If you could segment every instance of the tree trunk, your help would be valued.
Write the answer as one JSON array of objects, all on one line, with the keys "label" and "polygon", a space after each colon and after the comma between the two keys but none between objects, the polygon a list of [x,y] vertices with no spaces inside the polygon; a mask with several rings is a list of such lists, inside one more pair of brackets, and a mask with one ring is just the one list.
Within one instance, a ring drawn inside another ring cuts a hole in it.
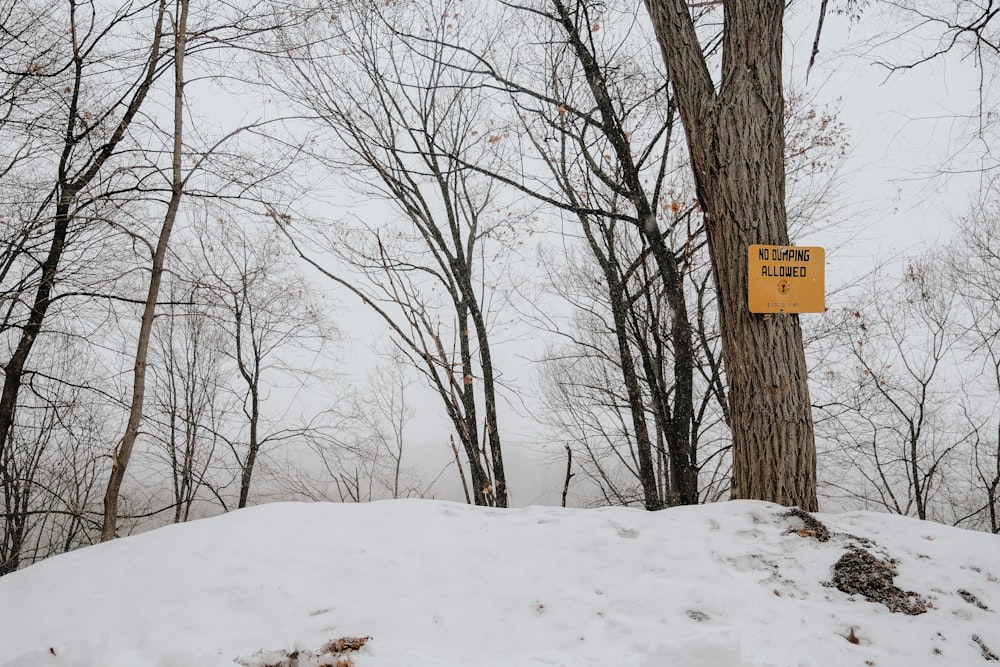
[{"label": "tree trunk", "polygon": [[470,333],[468,326],[468,305],[457,294],[453,297],[457,316],[462,376],[460,394],[462,409],[462,419],[459,431],[459,436],[468,457],[473,487],[473,497],[475,505],[494,506],[494,483],[486,466],[485,453],[480,451],[478,435],[478,419],[473,382],[473,363]]},{"label": "tree trunk", "polygon": [[[70,220],[69,203],[76,195],[76,191],[63,189],[57,208],[49,251],[41,267],[41,277],[27,322],[22,328],[22,333],[10,360],[3,366],[4,378],[3,390],[0,396],[0,477],[5,493],[15,488],[15,474],[8,469],[8,445],[14,424],[18,399],[27,360],[41,330],[42,324],[51,302],[51,293],[57,278],[57,272],[65,245]],[[15,571],[17,565],[16,561],[11,564],[0,563],[0,575]],[[20,544],[17,551],[11,553],[18,557]],[[65,181],[61,172],[60,182]]]},{"label": "tree trunk", "polygon": [[[682,273],[674,254],[666,245],[659,229],[652,230],[647,226],[642,231],[653,252],[671,314],[671,340],[673,347],[673,361],[674,401],[667,428],[667,447],[670,464],[671,486],[678,504],[691,505],[699,503],[698,484],[698,470],[696,465],[695,446],[692,437],[692,425],[694,410],[693,380],[695,360],[692,329],[688,315]],[[663,396],[659,399],[665,402],[666,398],[665,386],[656,391]],[[651,209],[642,213],[652,219],[653,214]],[[653,383],[660,374],[653,374]]]},{"label": "tree trunk", "polygon": [[[483,376],[483,383],[486,437],[489,444],[489,459],[492,469],[496,507],[508,508],[508,496],[499,430],[499,422],[496,407],[495,376],[488,334],[487,324],[476,300],[470,300],[470,313],[474,324],[479,351],[480,364]],[[467,286],[470,293],[472,293],[471,280]]]},{"label": "tree trunk", "polygon": [[248,502],[250,487],[258,453],[260,447],[259,436],[260,399],[258,386],[259,376],[259,371],[254,371],[254,384],[250,387],[251,399],[251,404],[249,430],[249,443],[247,457],[242,469],[241,476],[240,492],[237,507],[238,509],[245,508]]},{"label": "tree trunk", "polygon": [[699,199],[705,215],[714,280],[718,291],[723,358],[728,381],[733,445],[732,497],[757,499],[817,510],[815,445],[801,330],[796,314],[754,315],[747,308],[747,254],[750,243],[788,245],[785,194],[782,70],[781,61],[784,0],[726,0],[724,12],[722,81],[717,94],[684,0],[645,0],[673,83],[688,141]]},{"label": "tree trunk", "polygon": [[653,511],[663,508],[663,499],[658,489],[655,469],[652,455],[653,447],[647,426],[643,397],[627,332],[627,295],[622,280],[622,273],[615,253],[614,228],[604,228],[603,233],[606,238],[603,248],[597,239],[590,222],[586,216],[580,215],[579,219],[590,248],[602,271],[607,287],[607,294],[614,324],[614,331],[621,371],[631,418],[638,479],[642,488],[645,509]]},{"label": "tree trunk", "polygon": [[180,10],[175,33],[175,46],[174,129],[172,160],[171,196],[160,232],[152,261],[150,281],[141,321],[134,364],[133,387],[129,418],[122,440],[114,453],[112,469],[104,499],[104,512],[101,535],[101,542],[112,540],[116,535],[120,491],[135,442],[138,436],[143,412],[148,351],[159,291],[169,240],[180,202],[183,187],[182,166],[183,70],[188,0],[179,0]]}]

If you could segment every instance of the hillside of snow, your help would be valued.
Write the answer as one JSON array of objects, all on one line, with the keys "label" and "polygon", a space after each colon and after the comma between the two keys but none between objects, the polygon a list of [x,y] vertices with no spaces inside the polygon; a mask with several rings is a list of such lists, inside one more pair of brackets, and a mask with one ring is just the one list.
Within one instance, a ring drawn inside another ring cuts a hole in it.
[{"label": "hillside of snow", "polygon": [[742,501],[650,512],[618,508],[587,510],[540,507],[498,511],[444,502],[411,500],[353,504],[271,504],[154,531],[56,557],[0,579],[0,665],[7,667],[214,667],[250,666],[457,667],[627,666],[644,667],[897,667],[990,665],[1000,653],[1000,537],[895,516],[869,513],[797,515],[773,504]]}]

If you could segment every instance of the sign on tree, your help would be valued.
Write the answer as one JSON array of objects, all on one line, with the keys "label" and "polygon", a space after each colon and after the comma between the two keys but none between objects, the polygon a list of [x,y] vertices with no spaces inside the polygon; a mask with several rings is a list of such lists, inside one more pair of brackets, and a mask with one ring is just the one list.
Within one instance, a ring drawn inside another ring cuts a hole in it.
[{"label": "sign on tree", "polygon": [[748,306],[751,313],[804,313],[825,311],[824,277],[825,273],[825,253],[822,247],[755,245],[748,246]]}]

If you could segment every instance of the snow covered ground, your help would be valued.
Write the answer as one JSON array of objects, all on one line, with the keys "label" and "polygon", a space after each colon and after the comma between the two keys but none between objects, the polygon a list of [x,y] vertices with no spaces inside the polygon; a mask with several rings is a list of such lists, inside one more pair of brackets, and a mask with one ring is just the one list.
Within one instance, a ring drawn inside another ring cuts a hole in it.
[{"label": "snow covered ground", "polygon": [[[641,667],[852,666],[900,667],[989,665],[1000,652],[1000,537],[874,513],[814,514],[830,534],[773,504],[743,501],[649,512],[617,508],[582,510],[541,507],[501,511],[443,502],[414,500],[353,504],[271,504],[155,531],[53,558],[0,579],[0,665],[7,667],[179,667],[352,665],[356,667],[629,666]],[[920,596],[906,598],[926,612],[910,616],[833,587],[834,566],[853,546],[896,564],[895,586]],[[318,654],[332,640],[370,637],[358,651]]]}]

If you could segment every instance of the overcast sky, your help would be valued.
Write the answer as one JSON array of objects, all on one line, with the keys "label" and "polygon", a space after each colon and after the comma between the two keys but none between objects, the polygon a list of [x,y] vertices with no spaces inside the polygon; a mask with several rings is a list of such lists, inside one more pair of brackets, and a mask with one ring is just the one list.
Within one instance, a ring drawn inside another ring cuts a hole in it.
[{"label": "overcast sky", "polygon": [[[828,258],[831,277],[850,276],[852,268],[914,252],[951,238],[956,220],[962,216],[979,189],[983,174],[979,170],[988,144],[977,135],[980,71],[962,49],[911,69],[893,72],[879,62],[912,63],[936,43],[937,34],[930,28],[910,31],[910,25],[895,20],[880,3],[872,3],[857,23],[833,14],[826,20],[820,54],[809,78],[808,90],[816,92],[817,100],[840,104],[840,115],[849,129],[851,148],[841,169],[843,210],[851,234],[845,247]],[[788,59],[791,85],[802,85],[815,25],[812,9],[793,16],[787,29],[793,48]],[[845,229],[832,231],[830,241],[816,239],[818,245],[838,240]]]}]

